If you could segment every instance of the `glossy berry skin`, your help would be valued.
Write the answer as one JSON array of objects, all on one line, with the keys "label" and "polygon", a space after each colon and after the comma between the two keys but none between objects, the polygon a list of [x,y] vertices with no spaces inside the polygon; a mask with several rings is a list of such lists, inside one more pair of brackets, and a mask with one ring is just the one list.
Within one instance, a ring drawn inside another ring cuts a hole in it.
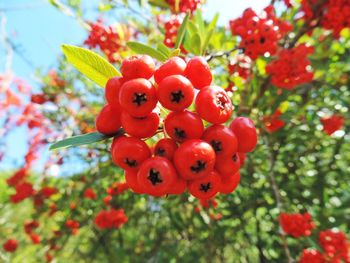
[{"label": "glossy berry skin", "polygon": [[135,117],[131,116],[128,112],[123,111],[121,115],[121,122],[122,126],[126,133],[130,135],[131,136],[138,138],[149,138],[153,136],[157,131],[159,126],[160,119],[158,114],[154,112],[152,112],[146,116],[144,117]]},{"label": "glossy berry skin", "polygon": [[204,129],[203,123],[200,117],[196,114],[186,110],[181,112],[170,112],[164,121],[164,127],[166,132],[170,137],[176,141],[181,142],[190,139],[198,139],[202,136]]},{"label": "glossy berry skin", "polygon": [[167,194],[172,194],[179,195],[185,192],[185,191],[187,187],[187,182],[182,178],[178,176],[167,192]]},{"label": "glossy berry skin", "polygon": [[132,191],[138,194],[142,194],[146,191],[139,185],[137,178],[137,172],[128,170],[130,171],[125,171],[124,176],[125,174],[125,179],[127,184]]},{"label": "glossy berry skin", "polygon": [[237,152],[237,146],[238,144],[237,139],[235,135],[229,128],[224,126],[225,125],[212,125],[205,130],[201,139],[207,142],[212,146],[215,151],[217,157],[223,157],[232,155],[232,154]]},{"label": "glossy berry skin", "polygon": [[245,163],[246,157],[246,153],[243,153],[239,152],[237,153],[238,155],[240,160],[240,164],[242,167]]},{"label": "glossy berry skin", "polygon": [[18,244],[17,240],[13,239],[8,239],[3,245],[3,249],[8,252],[14,252],[17,248]]},{"label": "glossy berry skin", "polygon": [[139,55],[135,56],[132,56],[123,60],[120,70],[123,76],[126,80],[129,80],[138,78],[142,78],[147,79],[151,78],[155,71],[155,65],[154,61],[150,56],[146,55]]},{"label": "glossy berry skin", "polygon": [[215,196],[220,189],[221,185],[221,179],[219,174],[215,171],[211,171],[207,176],[194,180],[189,182],[188,187],[189,192],[195,197],[199,199],[209,199]]},{"label": "glossy berry skin", "polygon": [[152,84],[147,80],[143,78],[138,78],[125,82],[122,86],[120,90],[119,97],[119,102],[122,108],[126,111],[131,115],[135,117],[144,117],[151,113],[155,107],[157,103],[156,91]]},{"label": "glossy berry skin", "polygon": [[223,194],[228,194],[232,193],[236,189],[239,184],[240,180],[240,175],[239,171],[229,177],[221,177],[221,185],[219,191],[219,192]]},{"label": "glossy berry skin", "polygon": [[159,140],[156,144],[154,148],[154,155],[157,156],[164,157],[170,160],[172,160],[175,152],[178,147],[176,142],[172,139],[168,138],[164,138],[164,139]]},{"label": "glossy berry skin", "polygon": [[220,124],[226,122],[231,116],[233,109],[232,103],[225,90],[220,87],[216,86],[208,86],[202,89],[201,89],[196,98],[195,103],[196,112],[200,115],[200,117],[209,122],[215,124]]},{"label": "glossy berry skin", "polygon": [[243,117],[239,117],[235,119],[234,119],[230,125],[230,129],[233,131],[236,136],[238,140],[238,152],[247,153],[247,152],[251,152],[255,147],[257,143],[257,133],[254,124],[251,119]]},{"label": "glossy berry skin", "polygon": [[185,71],[185,76],[190,80],[194,87],[198,89],[202,89],[202,88],[210,85],[212,81],[212,76],[210,68],[206,60],[202,57],[194,57],[188,61]]},{"label": "glossy berry skin", "polygon": [[153,157],[146,160],[141,166],[137,174],[138,183],[146,192],[148,194],[156,196],[161,196],[166,194],[177,178],[177,174],[175,169],[171,162],[167,159],[163,157]]},{"label": "glossy berry skin", "polygon": [[216,158],[214,149],[207,143],[201,140],[187,140],[179,146],[175,153],[173,161],[176,168],[182,178],[186,180],[193,180],[201,178],[207,176],[214,168]]},{"label": "glossy berry skin", "polygon": [[149,148],[145,142],[139,139],[133,137],[129,137],[121,136],[122,137],[115,138],[112,144],[112,150],[111,148],[113,162],[120,167],[125,170],[137,171],[142,163],[147,159],[151,157],[151,152]]},{"label": "glossy berry skin", "polygon": [[186,78],[180,75],[173,75],[163,79],[160,83],[157,90],[157,95],[160,102],[163,107],[169,110],[174,111],[181,111],[185,109],[191,105],[194,98],[194,90],[192,85],[190,81]]},{"label": "glossy berry skin", "polygon": [[121,119],[120,121],[121,109],[118,107],[112,107],[111,105],[107,104],[102,108],[102,109],[98,116],[96,118],[95,124],[97,131],[103,134],[108,135],[112,135],[116,133],[118,133],[117,132],[121,126]]},{"label": "glossy berry skin", "polygon": [[223,177],[228,177],[233,175],[231,174],[234,174],[239,171],[240,167],[240,159],[237,153],[235,153],[231,155],[226,157],[218,158],[216,159],[215,168],[222,176]]},{"label": "glossy berry skin", "polygon": [[115,77],[110,79],[109,79],[106,85],[105,90],[105,96],[107,103],[113,106],[114,107],[120,107],[119,100],[119,92],[121,87],[124,82],[123,78],[121,77]]},{"label": "glossy berry skin", "polygon": [[184,75],[184,72],[186,68],[186,63],[182,58],[178,57],[173,57],[168,60],[155,71],[154,76],[155,82],[158,84],[165,78],[169,76],[176,75]]}]

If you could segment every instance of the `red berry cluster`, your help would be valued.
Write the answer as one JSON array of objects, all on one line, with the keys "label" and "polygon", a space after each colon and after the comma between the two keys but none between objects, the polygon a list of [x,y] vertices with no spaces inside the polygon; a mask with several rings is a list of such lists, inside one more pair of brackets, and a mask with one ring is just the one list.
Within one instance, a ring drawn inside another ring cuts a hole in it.
[{"label": "red berry cluster", "polygon": [[[168,194],[182,194],[187,188],[193,196],[202,199],[209,199],[219,192],[227,194],[235,189],[239,181],[240,158],[245,158],[242,154],[253,150],[257,142],[257,132],[251,120],[243,117],[235,118],[228,127],[222,125],[231,118],[233,108],[231,100],[223,88],[211,85],[212,75],[209,67],[205,59],[201,57],[194,57],[187,62],[178,57],[173,57],[155,69],[155,64],[151,57],[144,55],[126,58],[121,65],[122,77],[116,77],[109,80],[106,86],[105,94],[107,103],[103,108],[96,120],[96,127],[99,132],[110,135],[119,135],[114,138],[111,149],[112,157],[115,164],[125,170],[125,178],[129,187],[136,193],[144,193],[154,196],[162,196]],[[158,140],[151,149],[142,139],[152,138],[155,134]],[[162,121],[156,111],[157,104],[165,116]],[[203,120],[213,125],[204,128]],[[120,126],[127,135],[120,136]],[[195,111],[188,110],[190,106],[195,108]],[[162,137],[156,134],[164,133]]]},{"label": "red berry cluster", "polygon": [[35,220],[31,220],[33,221],[26,221],[24,224],[24,228],[25,232],[30,238],[33,244],[39,244],[41,240],[41,238],[38,234],[34,232],[34,229],[37,229],[39,226],[39,222]]},{"label": "red berry cluster", "polygon": [[306,213],[302,214],[298,213],[287,214],[285,213],[281,213],[279,219],[280,224],[284,232],[296,238],[303,236],[310,236],[312,231],[315,227],[315,225],[312,220],[312,218],[310,214],[306,212]]},{"label": "red berry cluster", "polygon": [[17,248],[18,244],[17,240],[13,239],[8,239],[3,245],[3,249],[8,252],[12,252],[11,253],[15,251]]},{"label": "red berry cluster", "polygon": [[125,214],[123,209],[117,209],[119,210],[111,209],[109,210],[103,210],[98,213],[95,218],[95,224],[101,229],[110,229],[114,228],[118,229],[119,228],[128,221],[128,217]]},{"label": "red berry cluster", "polygon": [[[181,18],[177,16],[173,16],[164,24],[165,32],[165,37],[163,42],[164,44],[165,45],[170,48],[174,48],[176,42],[178,30],[182,22],[182,20]],[[182,52],[186,54],[188,52],[183,48],[182,44],[180,47]]]},{"label": "red berry cluster", "polygon": [[312,81],[314,75],[311,69],[311,65],[310,60],[306,57],[314,51],[313,47],[309,47],[304,44],[303,44],[291,49],[285,49],[279,52],[278,57],[266,66],[266,71],[271,77],[271,83],[280,88],[290,90],[294,88],[295,86]]},{"label": "red berry cluster", "polygon": [[336,114],[331,116],[322,118],[320,120],[323,126],[323,130],[326,134],[331,135],[335,132],[341,129],[344,124],[344,117],[340,115],[336,115]]},{"label": "red berry cluster", "polygon": [[230,74],[234,74],[239,76],[244,79],[247,79],[251,72],[252,61],[249,57],[242,54],[240,54],[236,56],[235,60],[230,61],[228,68]]},{"label": "red berry cluster", "polygon": [[180,0],[178,8],[176,6],[176,0],[167,0],[168,5],[169,4],[171,9],[173,13],[186,13],[188,12],[193,13],[200,5],[202,1],[203,0]]},{"label": "red berry cluster", "polygon": [[316,9],[315,10],[315,6],[317,6],[318,2],[317,0],[302,0],[301,5],[301,10],[303,11],[305,19],[313,20],[312,19],[320,18],[321,24],[323,28],[333,31],[333,35],[338,39],[341,31],[345,28],[350,28],[350,0],[332,0],[324,1],[323,5]]},{"label": "red berry cluster", "polygon": [[237,35],[241,37],[240,47],[244,49],[247,56],[254,60],[261,56],[266,54],[273,55],[277,52],[278,46],[278,41],[287,33],[292,29],[292,26],[288,23],[277,18],[275,14],[273,6],[267,6],[259,16],[258,14],[250,8],[246,9],[241,17],[230,21],[230,28],[233,35]]},{"label": "red berry cluster", "polygon": [[328,229],[319,233],[319,241],[320,247],[323,251],[319,251],[315,249],[304,249],[302,253],[301,257],[299,261],[301,263],[332,263],[339,262],[350,263],[350,243],[347,241],[346,236],[343,232]]},{"label": "red berry cluster", "polygon": [[[129,28],[119,25],[119,31],[117,30],[117,26],[105,26],[102,20],[98,20],[94,23],[90,23],[90,28],[91,26],[90,32],[87,39],[85,40],[84,44],[91,48],[99,48],[107,57],[110,62],[114,63],[121,60],[118,53],[126,48],[125,42],[131,38],[132,34]],[[121,31],[123,32],[121,36]]]},{"label": "red berry cluster", "polygon": [[286,125],[286,122],[282,119],[279,117],[283,114],[282,113],[278,108],[272,115],[263,117],[263,121],[265,128],[265,129],[268,133],[272,133],[276,132],[282,128]]}]

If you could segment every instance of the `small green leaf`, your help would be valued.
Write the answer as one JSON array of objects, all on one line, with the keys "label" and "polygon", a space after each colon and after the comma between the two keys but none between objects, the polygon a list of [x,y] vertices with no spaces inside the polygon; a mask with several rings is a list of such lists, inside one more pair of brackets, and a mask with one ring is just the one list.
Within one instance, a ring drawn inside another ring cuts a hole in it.
[{"label": "small green leaf", "polygon": [[202,16],[202,12],[198,9],[197,8],[195,16],[195,20],[199,29],[200,35],[202,39],[205,35],[205,24]]},{"label": "small green leaf", "polygon": [[189,21],[188,24],[188,26],[189,32],[193,35],[199,32],[198,28],[193,21]]},{"label": "small green leaf", "polygon": [[194,52],[195,55],[201,55],[201,39],[199,34],[198,33],[194,35],[191,40],[192,48]]},{"label": "small green leaf", "polygon": [[213,34],[215,29],[211,28],[213,29],[210,29],[207,33],[206,37],[204,41],[202,49],[202,53],[206,53],[205,52],[208,46],[210,40]]},{"label": "small green leaf", "polygon": [[171,52],[169,48],[162,43],[159,43],[157,46],[158,51],[159,51],[165,55],[165,56],[169,57]]},{"label": "small green leaf", "polygon": [[49,150],[56,150],[64,148],[68,148],[70,147],[84,145],[93,143],[108,139],[109,138],[113,136],[109,136],[96,132],[91,132],[93,133],[89,133],[82,135],[74,136],[60,141],[55,143],[50,146]]},{"label": "small green leaf", "polygon": [[162,62],[164,62],[168,57],[166,56],[161,52],[147,45],[137,42],[129,41],[131,42],[127,42],[127,45],[130,49],[139,54],[146,54]]},{"label": "small green leaf", "polygon": [[178,55],[182,52],[181,51],[180,49],[176,49],[172,51],[170,55],[170,57],[171,57],[180,56]]},{"label": "small green leaf", "polygon": [[219,17],[219,15],[220,14],[216,13],[213,19],[209,25],[208,28],[208,30],[210,30],[214,28],[215,28],[217,22]]},{"label": "small green leaf", "polygon": [[164,0],[150,0],[147,2],[151,5],[163,8],[169,9],[169,4]]},{"label": "small green leaf", "polygon": [[109,79],[121,75],[119,71],[112,66],[108,61],[99,55],[89,50],[80,47],[69,45],[62,45],[62,50],[66,57],[69,62],[80,72],[100,86],[104,87]]},{"label": "small green leaf", "polygon": [[177,37],[176,41],[175,48],[179,48],[182,43],[186,32],[187,26],[189,19],[189,13],[187,13],[181,25],[178,30]]}]

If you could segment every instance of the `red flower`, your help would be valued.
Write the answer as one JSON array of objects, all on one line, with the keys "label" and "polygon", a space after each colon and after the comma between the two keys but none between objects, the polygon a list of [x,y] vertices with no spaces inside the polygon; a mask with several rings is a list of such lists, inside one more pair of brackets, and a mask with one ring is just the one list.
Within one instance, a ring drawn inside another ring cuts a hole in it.
[{"label": "red flower", "polygon": [[123,209],[117,209],[119,210],[112,209],[110,210],[103,210],[98,213],[95,218],[95,222],[96,226],[102,229],[120,228],[120,227],[128,221],[128,217],[125,214]]},{"label": "red flower", "polygon": [[11,201],[11,202],[16,203],[20,202],[25,199],[35,194],[32,184],[25,182],[24,183],[18,184],[16,187],[16,193],[10,197]]},{"label": "red flower", "polygon": [[15,239],[10,239],[6,241],[3,245],[3,249],[8,252],[13,252],[17,249],[18,243]]},{"label": "red flower", "polygon": [[330,230],[328,230],[320,232],[319,236],[319,240],[320,244],[324,251],[324,255],[330,263],[331,262],[340,262],[340,260],[342,260],[346,262],[350,262],[349,245],[350,245],[346,238],[345,234],[343,232]]},{"label": "red flower", "polygon": [[90,199],[92,200],[96,199],[96,195],[95,191],[91,188],[87,188],[84,192],[84,198]]},{"label": "red flower", "polygon": [[344,117],[340,115],[331,115],[333,116],[322,118],[320,120],[323,126],[323,130],[326,134],[331,135],[338,130],[340,130],[344,124]]},{"label": "red flower", "polygon": [[311,235],[311,232],[315,225],[312,221],[312,218],[310,214],[306,212],[306,213],[302,214],[298,213],[291,214],[281,213],[279,218],[280,224],[284,232],[296,238],[303,236],[307,236]]},{"label": "red flower", "polygon": [[304,249],[302,253],[301,257],[299,261],[299,263],[325,263],[325,261],[322,255],[318,250],[312,249]]},{"label": "red flower", "polygon": [[273,133],[284,127],[286,123],[282,120],[278,118],[282,115],[280,114],[282,114],[280,110],[276,110],[276,111],[273,115],[264,117],[263,120],[265,127],[266,131],[270,133]]}]

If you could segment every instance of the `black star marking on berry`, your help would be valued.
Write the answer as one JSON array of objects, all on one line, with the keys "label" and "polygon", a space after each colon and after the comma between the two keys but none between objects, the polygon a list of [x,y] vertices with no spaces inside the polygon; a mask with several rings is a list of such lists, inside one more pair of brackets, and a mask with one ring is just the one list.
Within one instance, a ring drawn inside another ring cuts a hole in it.
[{"label": "black star marking on berry", "polygon": [[156,153],[156,155],[160,156],[164,156],[165,154],[165,149],[161,148],[157,148]]},{"label": "black star marking on berry", "polygon": [[136,106],[139,106],[146,102],[147,102],[147,98],[145,93],[135,93],[134,96],[134,98],[132,102],[136,104],[138,105]]},{"label": "black star marking on berry", "polygon": [[211,146],[212,146],[215,152],[221,152],[222,150],[222,145],[221,141],[213,140],[211,142]]},{"label": "black star marking on berry", "polygon": [[131,160],[133,159],[126,158],[124,162],[130,167],[136,167],[137,165],[137,164],[136,160]]},{"label": "black star marking on berry", "polygon": [[175,128],[174,131],[176,137],[180,139],[184,139],[186,138],[186,134],[184,130],[177,128]]},{"label": "black star marking on berry", "polygon": [[180,103],[181,101],[184,97],[184,95],[182,91],[180,90],[176,92],[172,92],[171,95],[171,102],[173,102]]},{"label": "black star marking on berry", "polygon": [[206,184],[200,184],[200,189],[199,190],[206,193],[207,192],[211,189],[211,185],[210,182]]},{"label": "black star marking on berry", "polygon": [[146,178],[151,181],[152,185],[156,185],[163,182],[162,178],[160,177],[160,173],[156,170],[155,169],[151,169],[149,172],[149,176]]},{"label": "black star marking on berry", "polygon": [[191,169],[194,173],[198,173],[206,169],[206,162],[199,160],[197,160],[195,165],[190,167]]},{"label": "black star marking on berry", "polygon": [[232,156],[232,160],[235,162],[237,162],[237,158],[238,160],[237,155],[238,154],[235,154]]}]

